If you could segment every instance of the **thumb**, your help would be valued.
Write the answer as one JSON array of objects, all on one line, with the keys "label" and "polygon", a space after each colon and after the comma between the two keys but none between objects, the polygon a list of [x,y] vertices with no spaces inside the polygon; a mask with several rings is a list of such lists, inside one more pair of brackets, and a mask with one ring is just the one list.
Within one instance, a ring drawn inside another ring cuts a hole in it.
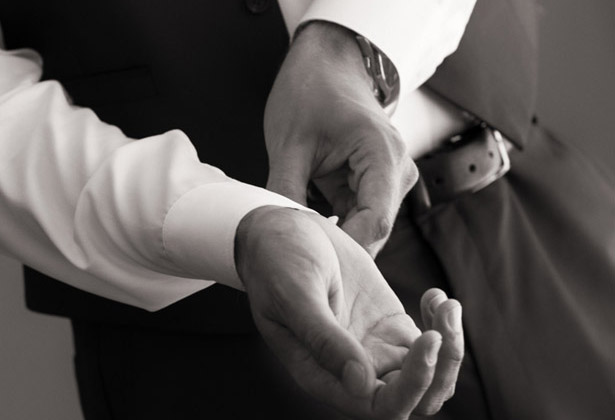
[{"label": "thumb", "polygon": [[334,395],[342,393],[356,397],[362,397],[369,393],[376,379],[374,370],[363,347],[356,337],[337,322],[329,309],[323,306],[319,311],[312,308],[310,315],[286,320],[286,325],[268,320],[256,319],[261,334],[295,379],[304,389],[313,395],[328,400]]},{"label": "thumb", "polygon": [[306,205],[307,186],[309,181],[311,169],[309,158],[300,153],[287,154],[274,158],[270,158],[270,170],[266,189],[282,195],[302,205]]},{"label": "thumb", "polygon": [[327,321],[326,317],[321,317],[318,323],[313,324],[305,334],[300,334],[299,338],[307,349],[308,348],[314,360],[320,367],[333,374],[338,380],[347,393],[353,396],[365,396],[369,391],[375,379],[375,373],[364,349],[360,342],[347,330],[340,326],[338,322],[331,317]]},{"label": "thumb", "polygon": [[417,177],[417,170],[414,164],[394,165],[387,159],[374,155],[371,164],[362,171],[357,171],[354,176],[358,178],[356,190],[356,207],[350,211],[342,227],[344,231],[356,241],[374,257],[385,243],[391,233],[401,202],[407,191],[414,183]]},{"label": "thumb", "polygon": [[394,221],[394,216],[384,213],[378,213],[375,209],[367,208],[357,212],[353,212],[351,216],[347,218],[341,228],[358,243],[374,258],[380,250],[390,235]]},{"label": "thumb", "polygon": [[374,258],[390,234],[399,205],[398,189],[396,173],[392,165],[386,164],[376,158],[372,164],[366,168],[364,172],[356,174],[359,179],[356,191],[356,207],[350,210],[341,228],[365,249]]}]

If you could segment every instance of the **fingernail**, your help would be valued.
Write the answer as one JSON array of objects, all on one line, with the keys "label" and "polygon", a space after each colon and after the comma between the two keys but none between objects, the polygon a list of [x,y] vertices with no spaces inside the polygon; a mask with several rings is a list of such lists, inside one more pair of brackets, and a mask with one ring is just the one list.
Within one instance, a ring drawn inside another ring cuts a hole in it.
[{"label": "fingernail", "polygon": [[345,389],[353,396],[362,396],[366,391],[366,371],[363,365],[354,360],[351,360],[346,363],[343,370],[342,381]]},{"label": "fingernail", "polygon": [[462,329],[462,325],[461,314],[462,310],[461,306],[458,305],[448,312],[447,317],[447,322],[448,328],[452,331],[457,332]]},{"label": "fingernail", "polygon": [[429,348],[426,353],[426,361],[427,365],[432,366],[436,364],[438,357],[439,350],[441,346],[441,339],[438,339],[433,342]]}]

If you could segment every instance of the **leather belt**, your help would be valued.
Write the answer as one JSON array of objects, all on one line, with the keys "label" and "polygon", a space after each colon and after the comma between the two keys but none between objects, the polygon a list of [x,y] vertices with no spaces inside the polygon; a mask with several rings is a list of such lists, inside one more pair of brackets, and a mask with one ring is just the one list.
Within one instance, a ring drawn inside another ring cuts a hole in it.
[{"label": "leather belt", "polygon": [[471,128],[459,135],[453,137],[446,144],[416,161],[420,176],[418,182],[406,198],[406,202],[415,213],[419,214],[439,204],[451,201],[464,194],[476,192],[484,188],[504,175],[510,168],[510,160],[507,152],[514,146],[503,137],[500,132],[487,126],[484,123]]}]

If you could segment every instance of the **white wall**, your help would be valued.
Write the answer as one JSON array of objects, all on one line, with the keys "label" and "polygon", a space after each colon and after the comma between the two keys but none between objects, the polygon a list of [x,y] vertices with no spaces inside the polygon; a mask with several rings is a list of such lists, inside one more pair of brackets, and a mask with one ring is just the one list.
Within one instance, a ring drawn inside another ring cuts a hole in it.
[{"label": "white wall", "polygon": [[[611,0],[540,0],[545,7],[543,22],[540,101],[538,115],[545,124],[555,129],[557,134],[576,143],[603,164],[615,176],[615,41],[615,3]],[[81,417],[77,400],[72,368],[72,354],[69,324],[64,320],[28,313],[23,307],[23,288],[18,264],[0,256],[0,418],[14,420],[76,420]]]}]

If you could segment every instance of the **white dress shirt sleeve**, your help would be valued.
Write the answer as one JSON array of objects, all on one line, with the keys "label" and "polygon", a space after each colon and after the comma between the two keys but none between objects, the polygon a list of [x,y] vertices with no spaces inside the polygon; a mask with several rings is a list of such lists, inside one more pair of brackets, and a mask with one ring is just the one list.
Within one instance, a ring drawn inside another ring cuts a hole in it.
[{"label": "white dress shirt sleeve", "polygon": [[295,0],[284,0],[279,3],[291,36],[300,24],[314,20],[330,21],[346,27],[367,38],[388,56],[397,69],[401,82],[400,96],[419,87],[433,75],[437,67],[445,58],[456,50],[470,17],[476,0]]},{"label": "white dress shirt sleeve", "polygon": [[137,141],[126,137],[117,127],[101,122],[91,110],[72,106],[59,83],[52,81],[39,82],[42,66],[40,57],[32,50],[7,51],[0,49],[0,251],[62,281],[92,293],[149,310],[157,310],[210,285],[215,281],[237,288],[242,288],[234,264],[234,241],[237,225],[247,212],[264,204],[301,208],[298,204],[271,192],[232,180],[218,169],[200,162],[192,144],[183,132],[176,130]]}]

